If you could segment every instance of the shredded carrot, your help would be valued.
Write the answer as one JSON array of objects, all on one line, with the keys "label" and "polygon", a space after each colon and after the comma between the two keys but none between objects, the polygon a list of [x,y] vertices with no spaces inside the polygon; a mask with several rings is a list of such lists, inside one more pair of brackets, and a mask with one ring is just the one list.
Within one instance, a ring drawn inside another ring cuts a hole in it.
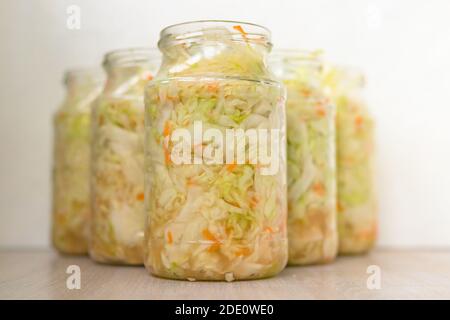
[{"label": "shredded carrot", "polygon": [[233,30],[234,29],[241,33],[245,41],[248,41],[247,36],[247,34],[242,27],[243,26],[238,25],[234,25],[236,26],[233,26]]},{"label": "shredded carrot", "polygon": [[193,178],[192,177],[188,177],[190,178],[187,178],[187,185],[190,186],[194,185],[196,184]]},{"label": "shredded carrot", "polygon": [[213,252],[217,252],[220,248],[220,244],[216,237],[207,229],[204,229],[202,232],[203,237],[207,240],[214,242],[208,249],[207,251],[213,253]]},{"label": "shredded carrot", "polygon": [[207,85],[207,89],[209,92],[213,92],[214,93],[218,91],[219,87],[220,86],[216,83],[212,83]]},{"label": "shredded carrot", "polygon": [[170,152],[166,146],[164,144],[163,148],[164,150],[165,162],[166,164],[170,164],[171,162],[171,156]]},{"label": "shredded carrot", "polygon": [[171,123],[168,121],[166,121],[164,127],[163,132],[163,136],[166,137],[170,135],[171,133]]},{"label": "shredded carrot", "polygon": [[234,163],[226,165],[227,172],[228,171],[230,172],[234,171],[235,167],[236,169],[236,163]]},{"label": "shredded carrot", "polygon": [[251,254],[251,250],[249,248],[245,247],[238,249],[235,253],[236,256],[247,256]]},{"label": "shredded carrot", "polygon": [[312,188],[313,188],[314,192],[321,196],[325,195],[325,188],[322,183],[317,183],[315,184],[314,184]]},{"label": "shredded carrot", "polygon": [[357,127],[361,127],[361,126],[363,123],[363,117],[359,115],[355,117],[355,124]]},{"label": "shredded carrot", "polygon": [[220,248],[220,244],[214,244],[210,246],[207,250],[209,253],[213,253],[218,251]]},{"label": "shredded carrot", "polygon": [[148,79],[149,81],[153,79],[153,77],[150,73],[147,77],[147,81]]},{"label": "shredded carrot", "polygon": [[139,201],[144,201],[144,193],[142,192],[138,194],[137,193],[136,199]]},{"label": "shredded carrot", "polygon": [[269,226],[268,226],[264,228],[264,231],[268,233],[274,233],[274,230]]},{"label": "shredded carrot", "polygon": [[216,238],[208,229],[204,229],[202,232],[203,237],[207,240],[215,242],[218,242]]},{"label": "shredded carrot", "polygon": [[317,109],[317,113],[320,117],[324,117],[326,116],[326,112],[324,108],[322,106],[318,106]]},{"label": "shredded carrot", "polygon": [[255,195],[253,196],[249,199],[250,205],[251,208],[255,208],[257,205],[259,201],[259,198]]},{"label": "shredded carrot", "polygon": [[311,95],[311,91],[308,89],[304,88],[300,90],[300,92],[303,96],[307,97]]},{"label": "shredded carrot", "polygon": [[173,242],[173,237],[171,231],[168,231],[167,236],[167,240],[168,244],[172,244]]}]

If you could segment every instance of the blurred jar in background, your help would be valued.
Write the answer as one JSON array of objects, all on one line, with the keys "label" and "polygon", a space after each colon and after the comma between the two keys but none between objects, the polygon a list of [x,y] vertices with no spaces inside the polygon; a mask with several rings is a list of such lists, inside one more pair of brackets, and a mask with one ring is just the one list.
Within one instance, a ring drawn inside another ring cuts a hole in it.
[{"label": "blurred jar in background", "polygon": [[280,50],[273,53],[270,60],[271,67],[278,78],[282,80],[287,89],[287,102],[286,106],[287,122],[288,222],[289,264],[298,265],[324,263],[333,260],[337,254],[338,241],[337,235],[335,151],[335,108],[325,94],[321,81],[322,64],[319,52],[293,50]]},{"label": "blurred jar in background", "polygon": [[[263,278],[275,275],[282,270],[287,262],[285,144],[285,91],[281,83],[275,80],[267,68],[267,56],[271,48],[270,33],[266,28],[257,25],[230,21],[199,21],[170,26],[162,31],[159,46],[164,55],[161,70],[146,91],[146,157],[148,164],[146,175],[151,196],[146,197],[148,222],[146,233],[146,267],[155,275],[170,278],[194,280],[234,280]],[[262,155],[270,142],[271,161],[262,163]],[[182,160],[176,157],[182,143],[186,152]],[[214,138],[204,138],[197,127],[203,127],[205,135],[214,132]],[[181,135],[189,138],[180,142]],[[236,138],[238,132],[243,134]]]},{"label": "blurred jar in background", "polygon": [[336,67],[330,66],[324,73],[324,82],[328,92],[337,106],[337,161],[338,183],[338,208],[339,254],[354,254],[366,252],[373,246],[376,239],[377,227],[377,221],[376,200],[374,186],[374,121],[368,110],[362,95],[362,90],[364,86],[364,78],[361,73],[351,68]]},{"label": "blurred jar in background", "polygon": [[88,249],[89,188],[90,134],[90,122],[91,104],[101,91],[104,84],[104,76],[102,70],[92,69],[80,69],[66,72],[64,80],[67,90],[66,98],[54,117],[54,149],[53,172],[53,202],[52,241],[55,248],[61,252],[71,254],[86,254]]},{"label": "blurred jar in background", "polygon": [[107,83],[103,92],[94,104],[93,111],[92,163],[91,182],[92,210],[91,235],[89,247],[90,257],[99,262],[130,264],[143,264],[144,214],[144,105],[143,97],[144,88],[148,81],[152,79],[159,66],[160,60],[158,51],[143,48],[114,51],[105,55],[104,66],[107,73]]}]

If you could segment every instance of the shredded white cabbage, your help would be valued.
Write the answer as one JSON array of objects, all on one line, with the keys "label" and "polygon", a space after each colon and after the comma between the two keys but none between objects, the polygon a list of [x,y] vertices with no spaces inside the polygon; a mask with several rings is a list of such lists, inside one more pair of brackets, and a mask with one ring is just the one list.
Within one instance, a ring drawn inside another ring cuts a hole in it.
[{"label": "shredded white cabbage", "polygon": [[61,252],[73,254],[83,254],[87,252],[89,205],[89,159],[90,155],[89,140],[90,118],[90,105],[102,88],[104,78],[99,70],[80,70],[66,73],[66,82],[68,89],[66,100],[56,113],[54,119],[54,156],[53,179],[53,219],[52,236],[54,246]]},{"label": "shredded white cabbage", "polygon": [[377,224],[376,201],[374,186],[373,162],[374,158],[374,122],[359,92],[363,83],[363,77],[353,70],[339,67],[330,67],[324,75],[324,83],[327,87],[331,97],[337,105],[337,153],[338,175],[338,200],[339,254],[352,254],[366,252],[373,246],[376,239]]},{"label": "shredded white cabbage", "polygon": [[[143,98],[144,88],[156,66],[150,62],[150,55],[146,55],[146,59],[129,65],[111,64],[109,82],[103,93],[95,103],[93,115],[92,164],[92,226],[89,253],[96,261],[129,264],[143,264],[143,247],[145,216],[144,211],[144,106]],[[159,61],[155,58],[154,64]]]},{"label": "shredded white cabbage", "polygon": [[289,249],[289,264],[308,264],[329,262],[334,259],[337,253],[336,196],[335,151],[334,143],[335,137],[335,108],[326,97],[321,84],[321,65],[316,53],[296,51],[275,52],[271,60],[271,64],[279,78],[283,80],[286,87],[288,97],[286,106],[287,120],[288,193],[288,227]]},{"label": "shredded white cabbage", "polygon": [[[253,129],[257,128],[280,129],[284,140],[285,125],[284,102],[284,91],[279,83],[272,81],[264,64],[263,53],[246,42],[236,42],[213,33],[215,41],[212,45],[204,39],[206,45],[175,45],[164,49],[166,63],[146,92],[146,174],[148,185],[146,196],[148,217],[146,266],[156,275],[165,277],[192,280],[224,280],[228,281],[266,277],[276,274],[284,268],[287,260],[285,154],[283,143],[279,154],[280,169],[275,175],[263,175],[256,164],[174,164],[170,157],[173,146],[169,139],[174,130],[183,129],[193,133],[194,121],[202,121],[203,128],[214,128],[225,134],[226,129]],[[193,143],[190,154],[198,156],[198,147]]]}]

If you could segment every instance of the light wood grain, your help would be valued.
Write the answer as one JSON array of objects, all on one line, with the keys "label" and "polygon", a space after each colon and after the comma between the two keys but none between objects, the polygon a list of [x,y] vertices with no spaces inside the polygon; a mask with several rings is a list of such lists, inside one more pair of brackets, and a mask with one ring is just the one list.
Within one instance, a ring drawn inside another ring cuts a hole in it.
[{"label": "light wood grain", "polygon": [[[190,282],[161,279],[150,276],[144,268],[102,265],[94,263],[86,257],[61,256],[52,251],[4,251],[0,252],[0,299],[445,299],[450,299],[450,251],[410,251],[378,250],[366,256],[344,257],[329,265],[304,267],[289,267],[276,277],[270,279],[229,283],[215,282]],[[66,289],[66,268],[70,265],[78,265],[81,269],[81,290]],[[366,283],[368,276],[366,270],[369,265],[378,265],[381,269],[381,290],[368,290]]]}]

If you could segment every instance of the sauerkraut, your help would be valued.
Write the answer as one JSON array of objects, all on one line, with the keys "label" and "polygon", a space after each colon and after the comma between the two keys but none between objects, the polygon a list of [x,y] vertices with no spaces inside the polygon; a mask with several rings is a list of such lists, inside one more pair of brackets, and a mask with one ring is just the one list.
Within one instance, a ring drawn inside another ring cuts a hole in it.
[{"label": "sauerkraut", "polygon": [[340,67],[329,67],[324,78],[325,84],[328,88],[331,96],[337,105],[337,154],[338,176],[338,202],[339,254],[353,254],[366,252],[373,246],[376,239],[377,225],[376,200],[374,186],[374,170],[373,166],[374,154],[374,122],[360,94],[361,88],[364,82],[363,76],[353,69],[347,69]]},{"label": "sauerkraut", "polygon": [[[178,33],[180,26],[168,27],[161,35],[160,47],[164,54],[164,61],[160,73],[146,90],[146,163],[148,227],[146,233],[147,258],[144,263],[154,275],[171,278],[194,280],[231,280],[261,278],[274,275],[283,269],[287,260],[286,216],[285,137],[284,88],[272,79],[265,66],[264,58],[268,47],[266,30],[257,26],[245,26],[221,22],[202,22],[181,25],[194,33],[199,24],[205,27],[196,31],[197,38],[190,43],[174,41],[183,37]],[[274,154],[279,165],[277,171],[264,172],[268,168],[249,156],[252,145],[249,138],[235,136],[237,144],[227,144],[223,141],[210,139],[196,140],[196,127],[200,122],[204,133],[212,128],[229,142],[232,136],[227,136],[227,130],[239,129],[246,133],[248,129],[279,130],[279,149]],[[174,134],[184,132],[194,140],[187,142],[188,157],[181,163],[174,158],[178,144]],[[240,160],[232,150],[240,144],[248,152],[244,161]],[[257,44],[245,30],[252,27],[259,32]],[[207,150],[215,150],[213,158],[205,156]]]},{"label": "sauerkraut", "polygon": [[114,52],[107,55],[105,59],[105,67],[108,73],[108,83],[103,93],[95,103],[93,115],[92,164],[92,223],[89,253],[94,260],[102,262],[133,264],[143,264],[144,214],[144,106],[143,97],[145,84],[151,79],[158,66],[159,59],[154,52],[144,49],[134,49]]},{"label": "sauerkraut", "polygon": [[336,218],[336,184],[335,161],[335,108],[324,94],[320,74],[322,67],[318,52],[292,51],[287,50],[275,52],[271,58],[271,64],[277,76],[282,79],[287,89],[288,98],[286,103],[287,123],[288,217],[289,264],[308,264],[329,262],[335,258],[338,244]]},{"label": "sauerkraut", "polygon": [[90,150],[89,146],[90,116],[90,106],[92,102],[100,92],[103,85],[104,77],[100,70],[85,69],[66,72],[65,81],[68,90],[65,101],[54,117],[54,154],[53,177],[53,215],[52,238],[54,247],[62,252],[72,254],[83,254],[87,253],[89,207],[89,158]]}]

